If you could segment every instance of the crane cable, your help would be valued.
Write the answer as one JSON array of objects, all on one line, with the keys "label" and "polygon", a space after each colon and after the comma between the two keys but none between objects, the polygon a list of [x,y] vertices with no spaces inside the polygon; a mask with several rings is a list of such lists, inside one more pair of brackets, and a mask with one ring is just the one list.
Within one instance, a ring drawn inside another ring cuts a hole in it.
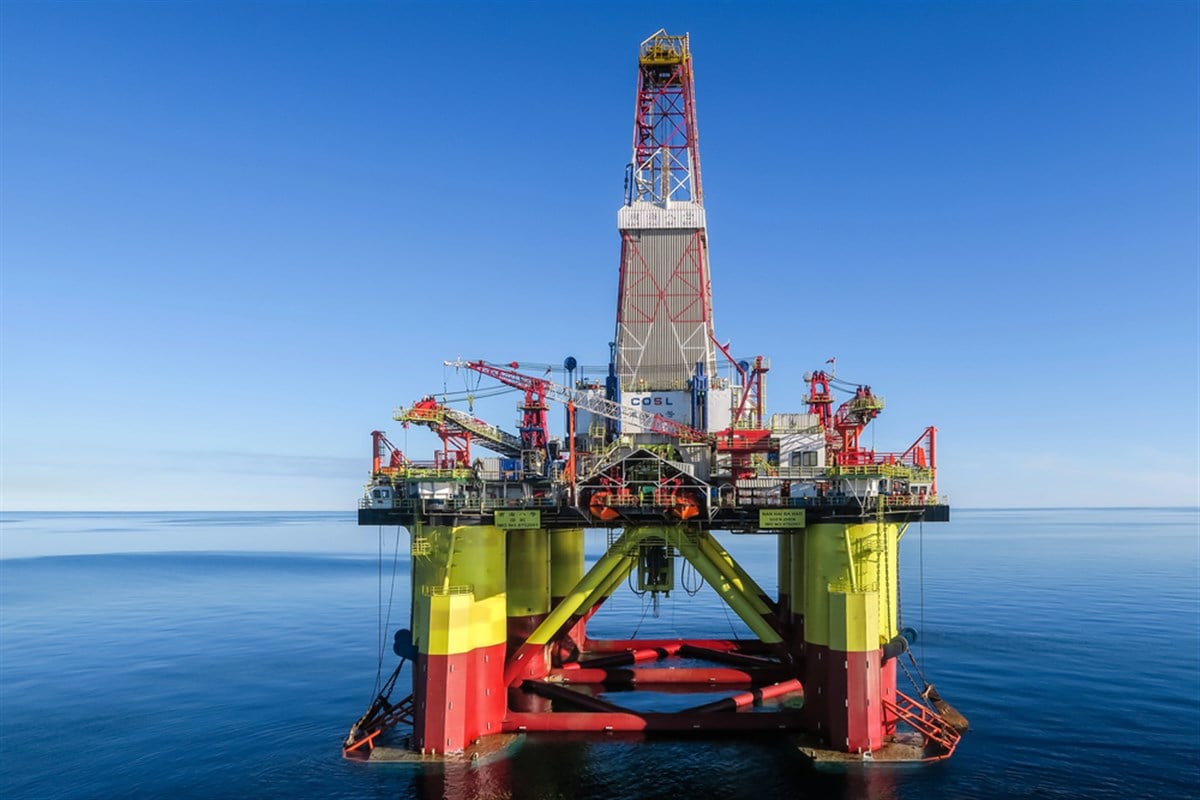
[{"label": "crane cable", "polygon": [[846,391],[854,391],[866,385],[841,378],[837,378],[830,376],[827,378],[827,382],[834,387]]},{"label": "crane cable", "polygon": [[638,633],[646,617],[649,607],[645,599],[645,592],[637,593],[635,590],[634,594],[640,596],[642,612],[639,620],[630,637],[631,640],[636,639]]},{"label": "crane cable", "polygon": [[451,403],[466,402],[470,403],[474,400],[487,398],[520,391],[512,387],[503,386],[479,391],[467,391],[445,392],[441,395],[443,403]]},{"label": "crane cable", "polygon": [[923,516],[919,523],[919,561],[920,621],[921,663],[925,664],[925,621],[924,574],[924,552],[923,529]]},{"label": "crane cable", "polygon": [[920,643],[920,659],[914,656],[911,647],[905,652],[919,679],[919,683],[913,676],[900,658],[896,657],[896,662],[904,672],[910,683],[922,698],[928,704],[925,692],[930,685],[924,675],[922,667],[925,661],[924,574],[923,519],[919,523],[919,625],[919,633],[917,638]]},{"label": "crane cable", "polygon": [[739,638],[736,630],[729,615],[728,604],[721,597],[721,608],[726,621],[730,629],[732,637],[735,640]]},{"label": "crane cable", "polygon": [[471,397],[481,397],[514,392],[519,390],[511,387],[501,385],[493,388],[481,390],[466,390],[451,392],[446,392],[441,396],[451,401],[455,401]]},{"label": "crane cable", "polygon": [[381,689],[382,673],[382,668],[385,652],[385,644],[386,632],[390,624],[390,619],[394,598],[394,592],[398,568],[398,559],[400,539],[400,527],[397,525],[392,563],[392,570],[386,610],[385,614],[383,598],[383,526],[380,524],[378,531],[378,554],[377,571],[378,575],[377,596],[378,603],[377,610],[377,645],[378,649],[377,670],[372,697],[378,697]]}]

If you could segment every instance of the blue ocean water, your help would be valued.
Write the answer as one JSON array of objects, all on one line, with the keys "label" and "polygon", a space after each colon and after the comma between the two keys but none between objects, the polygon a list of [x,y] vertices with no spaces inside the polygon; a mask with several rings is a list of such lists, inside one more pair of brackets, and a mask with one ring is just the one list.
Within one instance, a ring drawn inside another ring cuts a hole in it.
[{"label": "blue ocean water", "polygon": [[[0,798],[190,797],[503,798],[1179,798],[1200,796],[1200,521],[1196,509],[1074,510],[957,510],[951,523],[910,527],[901,548],[903,622],[922,631],[916,650],[931,681],[973,724],[951,761],[931,766],[855,769],[841,775],[814,771],[782,742],[751,737],[717,739],[528,737],[510,757],[474,766],[370,765],[343,761],[338,745],[373,693],[381,622],[395,578],[388,631],[407,625],[407,533],[356,527],[353,513],[4,513],[0,529]],[[674,592],[655,612],[644,599],[621,592],[594,622],[594,635],[720,635],[745,631],[709,592]],[[728,548],[773,590],[775,543],[772,537],[723,536]],[[591,558],[604,548],[604,533],[588,532]]]}]

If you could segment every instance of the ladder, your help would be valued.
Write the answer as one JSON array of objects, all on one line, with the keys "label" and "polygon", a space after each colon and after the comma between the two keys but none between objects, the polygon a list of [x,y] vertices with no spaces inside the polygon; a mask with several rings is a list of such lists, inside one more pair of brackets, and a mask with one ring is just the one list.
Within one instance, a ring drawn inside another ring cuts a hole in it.
[{"label": "ladder", "polygon": [[937,746],[944,752],[938,758],[950,757],[961,737],[960,732],[947,722],[935,711],[898,691],[896,691],[896,702],[883,699],[884,708],[906,723],[925,738],[926,746],[932,744]]}]

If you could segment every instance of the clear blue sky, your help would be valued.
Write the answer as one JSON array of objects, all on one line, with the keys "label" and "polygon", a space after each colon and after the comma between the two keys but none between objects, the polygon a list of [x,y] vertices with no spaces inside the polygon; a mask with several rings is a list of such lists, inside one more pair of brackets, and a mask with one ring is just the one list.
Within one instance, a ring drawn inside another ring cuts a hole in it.
[{"label": "clear blue sky", "polygon": [[[2,8],[2,509],[352,509],[369,470],[369,430],[383,428],[415,457],[428,457],[435,440],[391,421],[392,407],[464,381],[440,365],[448,357],[603,364],[614,327],[619,242],[614,223],[630,148],[638,42],[658,28],[692,35],[718,335],[739,354],[770,356],[769,411],[803,411],[801,374],[836,355],[839,375],[869,384],[889,401],[872,440],[879,449],[903,449],[928,423],[940,426],[941,485],[957,506],[1196,505],[1198,501],[1198,28],[1195,2],[1036,2],[481,4],[3,2]],[[479,405],[475,411],[511,428],[514,397]]]}]

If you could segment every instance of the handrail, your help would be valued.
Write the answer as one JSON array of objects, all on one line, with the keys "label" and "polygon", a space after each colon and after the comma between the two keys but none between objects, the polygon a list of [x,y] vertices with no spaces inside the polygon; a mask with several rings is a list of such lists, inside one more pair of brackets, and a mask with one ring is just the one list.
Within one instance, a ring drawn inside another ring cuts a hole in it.
[{"label": "handrail", "polygon": [[688,35],[673,36],[666,33],[665,29],[661,29],[641,43],[639,50],[639,64],[680,64],[688,58]]},{"label": "handrail", "polygon": [[398,467],[380,469],[381,473],[391,478],[399,480],[427,480],[431,479],[468,480],[475,477],[474,470],[462,467],[446,468],[434,466],[434,462],[413,462],[409,465]]},{"label": "handrail", "polygon": [[474,594],[474,584],[461,584],[441,587],[427,585],[422,587],[422,594],[427,597],[442,596],[460,596]]},{"label": "handrail", "polygon": [[[948,495],[942,494],[936,495],[929,493],[915,496],[907,494],[891,495],[883,495],[885,508],[903,508],[948,505],[949,501]],[[794,507],[815,506],[840,506],[858,501],[853,495],[835,494],[828,494],[823,496],[811,497],[790,497],[790,505]]]},{"label": "handrail", "polygon": [[[565,498],[551,497],[507,498],[413,497],[396,496],[388,509],[424,513],[431,510],[441,513],[449,511],[486,512],[511,509],[524,510],[560,509],[570,507]],[[379,508],[370,497],[362,497],[359,503],[359,509]]]},{"label": "handrail", "polygon": [[961,733],[938,713],[897,690],[895,702],[883,698],[883,706],[923,736],[927,746],[931,743],[938,745],[943,752],[937,756],[936,760],[947,758],[951,755],[961,738]]},{"label": "handrail", "polygon": [[925,481],[931,480],[933,476],[933,471],[927,468],[920,468],[897,463],[884,463],[876,462],[870,464],[836,465],[828,467],[827,471],[830,476],[845,476],[849,475],[909,478],[910,480]]}]

